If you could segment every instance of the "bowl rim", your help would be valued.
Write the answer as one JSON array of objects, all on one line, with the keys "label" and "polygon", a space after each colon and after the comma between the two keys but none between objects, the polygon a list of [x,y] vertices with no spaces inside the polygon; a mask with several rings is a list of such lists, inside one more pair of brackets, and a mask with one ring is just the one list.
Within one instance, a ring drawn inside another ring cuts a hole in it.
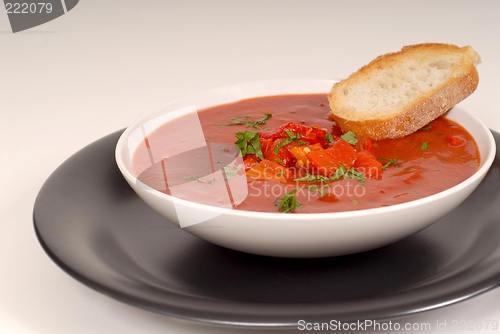
[{"label": "bowl rim", "polygon": [[[284,214],[280,212],[267,212],[240,210],[229,208],[224,208],[192,202],[187,200],[174,197],[156,190],[138,180],[128,169],[124,164],[122,152],[124,147],[127,143],[126,139],[135,127],[139,124],[149,115],[168,105],[200,95],[218,91],[222,89],[227,89],[250,85],[256,85],[277,82],[294,82],[313,81],[333,84],[339,80],[304,78],[290,78],[288,79],[275,79],[251,81],[222,86],[186,95],[168,102],[145,113],[127,127],[120,137],[115,148],[115,158],[118,168],[127,181],[140,185],[141,189],[161,199],[173,202],[198,210],[208,211],[221,215],[227,214],[249,218],[264,218],[276,220],[295,221],[309,220],[342,219],[377,215],[409,209],[442,199],[467,188],[484,177],[493,163],[496,153],[496,145],[493,135],[487,126],[473,114],[459,106],[455,106],[451,109],[457,109],[471,118],[478,124],[485,135],[489,148],[484,158],[481,154],[481,164],[477,171],[467,179],[452,187],[432,195],[407,202],[381,207],[349,211],[314,213],[302,213]],[[284,94],[269,94],[261,97],[280,95]],[[211,105],[215,106],[231,102],[224,102]],[[294,93],[289,94],[315,94],[313,93]],[[243,97],[247,99],[253,97]]]}]

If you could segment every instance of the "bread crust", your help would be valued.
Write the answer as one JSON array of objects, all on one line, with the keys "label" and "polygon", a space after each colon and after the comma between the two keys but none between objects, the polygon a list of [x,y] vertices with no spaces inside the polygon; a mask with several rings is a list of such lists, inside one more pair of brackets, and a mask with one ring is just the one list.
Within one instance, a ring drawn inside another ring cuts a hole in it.
[{"label": "bread crust", "polygon": [[[328,95],[331,111],[335,120],[344,132],[352,131],[359,136],[366,137],[376,140],[404,137],[416,131],[438,117],[444,114],[451,108],[474,92],[478,85],[479,79],[475,64],[479,62],[479,58],[461,66],[467,66],[461,70],[461,75],[450,79],[443,85],[412,101],[405,106],[404,110],[388,111],[386,115],[371,117],[366,117],[361,113],[346,118],[346,107],[338,104],[336,96],[341,89],[342,83],[347,80],[358,80],[369,73],[374,66],[379,66],[383,63],[395,61],[391,58],[398,57],[403,53],[416,48],[432,48],[437,47],[446,49],[450,47],[454,51],[461,48],[452,45],[440,44],[423,44],[419,45],[404,47],[401,52],[388,54],[380,56],[346,79],[336,84]],[[470,52],[479,57],[469,46],[464,52]]]}]

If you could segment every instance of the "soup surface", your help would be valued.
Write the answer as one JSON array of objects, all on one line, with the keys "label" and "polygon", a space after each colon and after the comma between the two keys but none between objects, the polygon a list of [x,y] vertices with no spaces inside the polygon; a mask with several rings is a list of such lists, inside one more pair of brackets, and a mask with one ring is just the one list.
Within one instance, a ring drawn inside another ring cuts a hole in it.
[{"label": "soup surface", "polygon": [[[288,122],[328,131],[326,148],[341,140],[340,135],[348,141],[353,139],[344,135],[331,117],[326,96],[322,95],[296,95],[256,98],[209,108],[168,122],[151,133],[137,149],[132,160],[133,173],[140,181],[157,190],[190,201],[240,210],[267,212],[283,212],[283,204],[291,205],[294,213],[320,213],[359,210],[387,206],[419,199],[445,190],[465,180],[477,171],[480,159],[477,146],[468,132],[459,125],[443,117],[436,119],[420,130],[404,138],[376,141],[360,138],[350,143],[354,152],[367,151],[379,165],[374,174],[357,168],[356,177],[344,175],[335,179],[332,175],[333,170],[323,173],[317,165],[310,164],[306,170],[292,154],[290,161],[284,161],[278,155],[273,162],[273,166],[286,164],[290,173],[286,179],[279,168],[268,174],[255,172],[261,159],[251,154],[238,158],[238,150],[234,144],[237,140],[236,134],[248,131],[259,133],[261,139]],[[283,149],[307,144],[292,135],[289,140],[296,143]]]}]

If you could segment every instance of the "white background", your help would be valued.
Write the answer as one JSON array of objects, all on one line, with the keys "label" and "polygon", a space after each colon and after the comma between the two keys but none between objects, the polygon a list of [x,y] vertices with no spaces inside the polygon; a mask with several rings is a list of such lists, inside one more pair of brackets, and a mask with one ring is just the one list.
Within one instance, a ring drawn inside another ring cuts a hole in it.
[{"label": "white background", "polygon": [[[145,113],[157,106],[184,95],[219,86],[254,80],[296,77],[332,79],[344,78],[380,54],[396,51],[405,45],[427,42],[445,42],[461,46],[472,45],[483,59],[479,66],[480,82],[478,90],[461,104],[494,130],[500,131],[500,1],[390,1],[322,1],[314,0],[196,1],[82,0],[75,8],[58,19],[23,32],[12,34],[6,12],[0,10],[0,169],[2,179],[0,191],[0,333],[252,333],[257,331],[211,327],[172,319],[117,302],[81,284],[60,270],[41,249],[35,236],[32,223],[32,207],[38,191],[46,179],[63,161],[88,144],[110,133],[123,128]],[[500,288],[466,301],[400,320],[412,323],[429,322],[435,327],[436,321],[447,321],[449,333],[452,320],[500,320]]]}]

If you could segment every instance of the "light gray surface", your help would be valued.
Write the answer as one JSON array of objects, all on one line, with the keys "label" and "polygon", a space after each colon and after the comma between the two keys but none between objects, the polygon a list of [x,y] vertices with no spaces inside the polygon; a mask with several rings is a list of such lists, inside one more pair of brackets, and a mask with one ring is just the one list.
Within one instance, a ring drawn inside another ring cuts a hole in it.
[{"label": "light gray surface", "polygon": [[[0,12],[0,148],[2,184],[0,200],[0,333],[249,333],[255,330],[221,329],[167,318],[117,302],[86,287],[64,273],[45,254],[37,242],[32,225],[32,207],[37,193],[45,180],[62,162],[84,146],[127,125],[149,110],[177,97],[218,86],[253,80],[294,77],[327,78],[343,78],[380,54],[396,51],[405,45],[426,42],[445,42],[460,45],[472,45],[482,57],[483,63],[479,66],[480,82],[478,90],[460,105],[476,115],[494,130],[500,131],[499,107],[500,103],[500,1],[250,1],[110,1],[82,0],[72,11],[55,20],[24,32],[12,34],[6,14]],[[404,319],[400,323],[430,323],[434,333],[451,332],[452,320],[500,321],[500,288],[464,302]],[[447,321],[447,331],[437,331],[437,322]]]}]

